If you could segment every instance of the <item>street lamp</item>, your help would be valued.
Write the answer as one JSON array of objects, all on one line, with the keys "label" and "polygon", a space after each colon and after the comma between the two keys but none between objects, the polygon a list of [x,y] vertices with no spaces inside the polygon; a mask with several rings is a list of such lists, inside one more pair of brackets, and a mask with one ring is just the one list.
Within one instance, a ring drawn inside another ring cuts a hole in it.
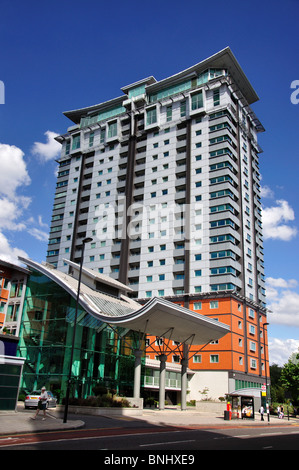
[{"label": "street lamp", "polygon": [[80,265],[78,282],[77,297],[76,301],[75,316],[74,322],[73,333],[71,352],[68,381],[66,394],[65,401],[64,418],[63,421],[65,424],[67,421],[67,417],[69,401],[70,389],[71,380],[72,372],[72,366],[74,350],[75,342],[76,329],[78,310],[80,290],[82,270],[83,265],[84,255],[85,244],[92,241],[94,239],[90,238],[85,238],[82,242],[81,260]]},{"label": "street lamp", "polygon": [[[267,391],[267,371],[266,354],[266,350],[265,333],[265,326],[269,325],[269,323],[264,323],[262,326],[263,330],[264,344],[264,349],[265,367],[265,371],[266,389],[266,410],[267,408],[267,403],[268,405],[269,406],[267,398],[268,398]],[[270,410],[267,410],[267,416],[268,422],[270,419]]]}]

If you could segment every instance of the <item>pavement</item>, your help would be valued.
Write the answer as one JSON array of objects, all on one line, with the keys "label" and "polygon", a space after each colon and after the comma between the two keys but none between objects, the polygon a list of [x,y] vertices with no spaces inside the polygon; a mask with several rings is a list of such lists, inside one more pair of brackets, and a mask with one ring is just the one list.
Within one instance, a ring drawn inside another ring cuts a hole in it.
[{"label": "pavement", "polygon": [[[129,422],[132,428],[132,421],[141,421],[154,426],[183,426],[201,428],[212,428],[266,426],[278,427],[285,426],[299,426],[299,418],[286,418],[280,419],[276,416],[270,416],[270,420],[268,423],[266,415],[262,422],[258,413],[254,419],[239,419],[225,420],[224,417],[216,413],[201,412],[189,409],[183,411],[175,409],[155,410],[150,410],[144,409],[142,415],[129,417],[127,416],[112,416],[107,421],[107,416],[97,416],[97,428],[105,428],[111,420],[120,420],[124,429]],[[52,409],[47,411],[47,418],[43,420],[43,415],[39,414],[35,420],[30,419],[36,414],[34,410],[25,410],[19,406],[17,411],[0,411],[0,436],[16,434],[48,432],[79,429],[85,427],[84,415],[77,415],[68,414],[67,423],[63,423],[63,416]]]}]

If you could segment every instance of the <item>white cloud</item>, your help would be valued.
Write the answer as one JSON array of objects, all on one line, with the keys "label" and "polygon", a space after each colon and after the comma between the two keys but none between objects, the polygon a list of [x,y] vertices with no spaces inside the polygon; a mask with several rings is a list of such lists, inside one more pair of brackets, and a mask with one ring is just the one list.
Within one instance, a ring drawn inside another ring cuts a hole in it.
[{"label": "white cloud", "polygon": [[273,198],[274,196],[274,192],[267,186],[261,186],[260,191],[261,197],[268,198]]},{"label": "white cloud", "polygon": [[289,290],[285,290],[278,292],[276,297],[272,296],[272,300],[268,306],[269,311],[268,314],[268,319],[271,324],[278,324],[296,327],[299,327],[299,293]]},{"label": "white cloud", "polygon": [[23,222],[19,222],[18,219],[22,212],[22,208],[14,201],[9,200],[6,198],[0,198],[0,230],[23,230],[27,226]]},{"label": "white cloud", "polygon": [[262,211],[263,233],[265,239],[278,239],[288,241],[295,237],[297,233],[296,227],[291,227],[288,223],[295,220],[294,210],[289,206],[288,202],[284,200],[276,200],[276,206],[265,208],[264,207]]},{"label": "white cloud", "polygon": [[0,259],[8,262],[14,264],[20,265],[20,261],[18,260],[18,256],[22,256],[23,257],[28,258],[27,254],[24,250],[14,247],[11,246],[8,240],[3,233],[0,232]]},{"label": "white cloud", "polygon": [[298,283],[299,282],[295,279],[286,280],[282,278],[277,278],[267,277],[266,280],[266,284],[272,287],[277,288],[293,288],[297,287]]},{"label": "white cloud", "polygon": [[26,227],[24,223],[19,220],[24,210],[27,209],[31,201],[32,200],[28,197],[17,194],[19,188],[30,184],[31,180],[27,171],[26,163],[24,159],[24,155],[23,151],[15,146],[0,143],[0,160],[1,164],[0,179],[0,230],[22,230]]},{"label": "white cloud", "polygon": [[268,277],[266,280],[266,291],[268,314],[268,321],[272,324],[276,324],[294,327],[299,327],[299,294],[295,290],[298,285],[298,281],[295,279],[286,280],[282,278],[276,278]]},{"label": "white cloud", "polygon": [[61,145],[54,138],[60,134],[58,134],[49,130],[45,132],[47,143],[35,142],[32,149],[32,153],[35,155],[39,156],[40,160],[44,162],[51,161],[49,160],[54,160],[59,155],[61,150]]},{"label": "white cloud", "polygon": [[42,216],[40,214],[38,217],[38,222],[41,227],[43,227],[48,228],[48,224],[43,222],[42,220]]},{"label": "white cloud", "polygon": [[31,180],[28,173],[23,151],[15,146],[0,143],[0,160],[1,164],[0,181],[0,259],[17,264],[20,264],[18,260],[18,255],[28,257],[27,253],[23,249],[12,246],[6,231],[26,231],[38,240],[44,242],[48,240],[48,232],[46,233],[44,229],[49,227],[43,221],[40,215],[36,220],[32,217],[26,220],[24,216],[31,202],[31,198],[23,195],[19,195],[19,190],[25,186],[30,184]]},{"label": "white cloud", "polygon": [[299,340],[293,339],[287,339],[269,338],[268,342],[269,350],[269,354],[270,364],[276,364],[281,367],[287,363],[292,353],[298,352],[299,344]]},{"label": "white cloud", "polygon": [[28,229],[28,233],[38,240],[43,242],[47,242],[49,237],[48,232],[43,231],[37,228],[33,227]]},{"label": "white cloud", "polygon": [[0,143],[0,160],[1,164],[0,181],[0,193],[12,199],[16,197],[16,191],[18,187],[25,185],[29,185],[31,181],[27,171],[26,164],[24,160],[24,154],[21,149],[14,146],[9,145]]}]

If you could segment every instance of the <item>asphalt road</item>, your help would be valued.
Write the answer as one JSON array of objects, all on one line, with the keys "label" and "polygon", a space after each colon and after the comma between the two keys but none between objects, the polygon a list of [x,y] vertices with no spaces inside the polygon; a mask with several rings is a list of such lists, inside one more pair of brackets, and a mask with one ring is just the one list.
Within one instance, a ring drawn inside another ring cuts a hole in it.
[{"label": "asphalt road", "polygon": [[[284,426],[280,428],[268,427],[250,427],[242,428],[238,427],[202,429],[186,429],[182,427],[166,426],[160,427],[141,421],[127,420],[124,428],[122,420],[107,418],[106,422],[101,421],[101,429],[97,425],[97,418],[91,416],[84,419],[86,424],[85,428],[76,430],[44,432],[44,433],[8,437],[5,441],[0,439],[1,450],[73,450],[96,450],[100,451],[97,457],[104,464],[125,464],[135,468],[146,463],[155,464],[165,464],[165,462],[155,460],[159,455],[161,459],[168,457],[177,460],[166,463],[178,464],[198,464],[201,450],[299,450],[299,426]],[[132,458],[138,456],[137,461],[131,460],[122,461],[117,459]]]}]

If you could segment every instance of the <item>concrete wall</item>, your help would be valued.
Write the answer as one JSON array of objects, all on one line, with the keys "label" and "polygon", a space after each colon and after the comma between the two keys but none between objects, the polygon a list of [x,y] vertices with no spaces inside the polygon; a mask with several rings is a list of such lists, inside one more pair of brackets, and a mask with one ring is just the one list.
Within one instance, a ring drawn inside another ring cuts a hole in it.
[{"label": "concrete wall", "polygon": [[[189,383],[190,392],[187,398],[188,401],[193,400],[199,401],[212,400],[219,400],[219,397],[225,397],[225,394],[229,392],[228,383],[228,371],[199,371],[194,374]],[[206,391],[206,394],[201,392]]]}]

